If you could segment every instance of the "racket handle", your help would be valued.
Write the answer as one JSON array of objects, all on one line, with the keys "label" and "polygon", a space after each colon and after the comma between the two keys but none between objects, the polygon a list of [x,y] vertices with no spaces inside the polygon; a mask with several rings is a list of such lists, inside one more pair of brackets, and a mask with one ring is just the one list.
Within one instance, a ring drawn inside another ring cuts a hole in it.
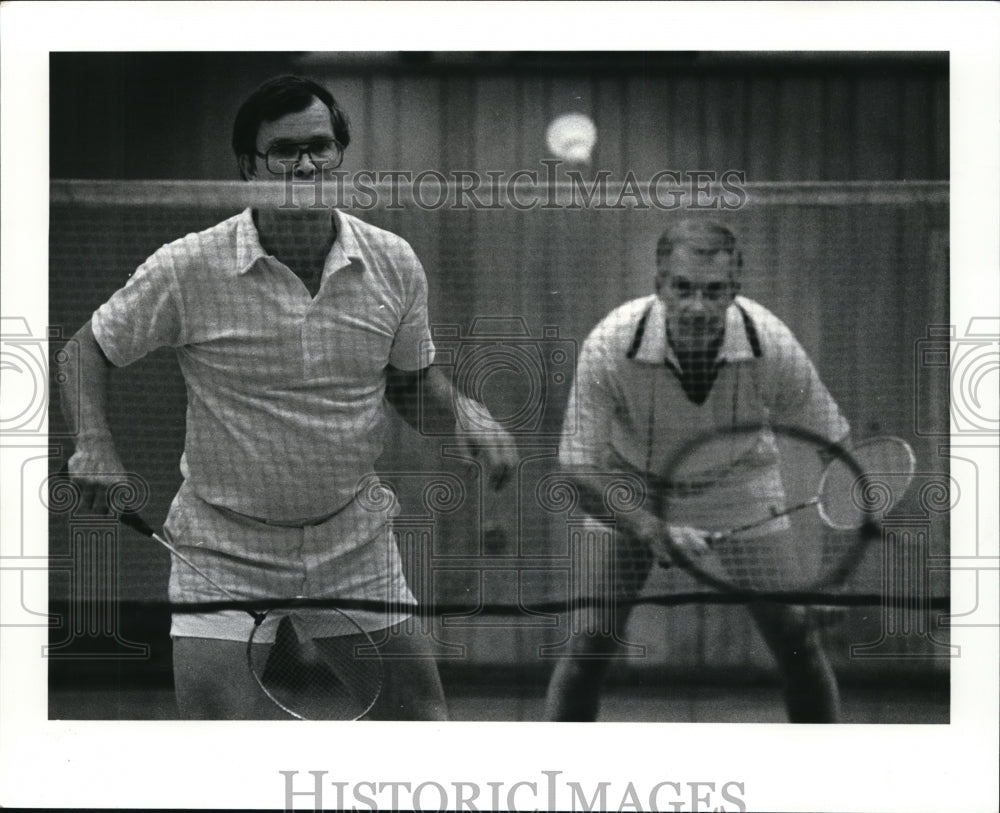
[{"label": "racket handle", "polygon": [[[129,527],[143,535],[152,538],[155,536],[155,531],[138,513],[130,512],[119,514],[117,519],[123,524]],[[62,465],[55,476],[61,478],[70,478],[69,463],[67,459]]]},{"label": "racket handle", "polygon": [[[728,536],[728,532],[702,532],[702,538],[709,549],[716,543],[723,540]],[[657,555],[656,559],[658,567],[668,569],[672,566],[670,562]]]},{"label": "racket handle", "polygon": [[[158,535],[150,525],[136,512],[124,512],[117,515],[117,519],[120,523],[157,542],[164,547],[198,574],[232,600],[236,601],[240,600],[236,595],[219,584],[177,549],[175,545],[168,541],[169,537],[165,529],[162,536]],[[258,625],[262,622],[266,613],[261,614],[247,608],[246,612],[252,616]],[[60,477],[69,477],[69,468],[67,460],[56,474]]]}]

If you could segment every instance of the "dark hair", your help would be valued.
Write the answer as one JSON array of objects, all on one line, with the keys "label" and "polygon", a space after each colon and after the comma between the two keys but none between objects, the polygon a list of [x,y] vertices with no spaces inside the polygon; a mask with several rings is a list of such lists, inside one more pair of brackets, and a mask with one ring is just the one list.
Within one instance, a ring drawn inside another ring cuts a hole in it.
[{"label": "dark hair", "polygon": [[301,112],[310,106],[314,99],[319,99],[330,110],[331,122],[335,138],[342,148],[346,148],[350,141],[349,122],[346,115],[328,90],[310,79],[293,75],[286,75],[269,80],[256,89],[242,104],[235,118],[232,137],[232,147],[238,160],[244,154],[255,158],[257,134],[262,123],[273,121],[290,113]]}]

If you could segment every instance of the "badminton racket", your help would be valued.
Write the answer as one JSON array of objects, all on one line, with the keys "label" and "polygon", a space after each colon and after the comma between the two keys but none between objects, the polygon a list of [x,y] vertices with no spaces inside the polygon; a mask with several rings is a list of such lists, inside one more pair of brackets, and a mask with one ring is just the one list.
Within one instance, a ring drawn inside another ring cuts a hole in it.
[{"label": "badminton racket", "polygon": [[[368,633],[347,613],[330,603],[296,597],[289,600],[266,599],[258,601],[247,601],[220,584],[180,550],[165,530],[160,535],[136,512],[120,512],[116,515],[121,523],[159,544],[218,591],[227,601],[220,603],[238,607],[254,620],[245,648],[247,667],[264,697],[289,718],[303,720],[355,720],[364,717],[375,705],[381,693],[384,679],[383,663],[378,648]],[[282,615],[295,613],[296,607],[307,609],[311,623],[319,622],[320,628],[337,628],[337,636],[324,639],[323,653],[311,639],[301,640],[298,635],[278,636],[275,642],[265,641],[260,634],[265,622],[278,609]],[[69,477],[68,463],[63,465],[57,478]],[[109,503],[115,503],[109,494]]]},{"label": "badminton racket", "polygon": [[[718,590],[759,593],[817,592],[840,588],[868,560],[867,549],[881,537],[881,521],[905,495],[915,473],[915,457],[910,445],[900,438],[891,436],[873,437],[848,448],[798,428],[770,427],[780,456],[783,481],[779,492],[766,493],[756,508],[758,515],[705,534],[707,549],[700,553],[677,543],[669,533],[662,541],[669,563],[679,564],[699,580]],[[704,455],[705,450],[729,447],[736,463],[730,471],[716,469],[698,494],[702,501],[715,499],[722,511],[734,492],[734,482],[755,477],[747,462],[760,435],[760,427],[737,427],[698,440],[683,449],[674,469],[679,472],[686,462],[717,454]],[[670,523],[672,506],[667,498],[663,512]]]},{"label": "badminton racket", "polygon": [[292,718],[303,720],[356,720],[368,713],[376,703],[383,685],[383,666],[378,649],[367,632],[347,613],[333,606],[318,608],[315,601],[307,602],[310,614],[320,613],[335,616],[338,628],[350,631],[348,635],[337,637],[350,642],[335,663],[329,663],[307,642],[292,640],[292,636],[271,646],[258,646],[257,636],[269,614],[279,607],[284,611],[295,612],[295,600],[278,602],[275,607],[261,609],[256,601],[253,609],[246,607],[246,602],[221,585],[180,551],[167,537],[167,532],[158,535],[137,513],[125,513],[119,516],[122,523],[163,546],[176,558],[199,575],[226,597],[243,606],[254,622],[246,647],[246,663],[259,688],[272,703]]}]

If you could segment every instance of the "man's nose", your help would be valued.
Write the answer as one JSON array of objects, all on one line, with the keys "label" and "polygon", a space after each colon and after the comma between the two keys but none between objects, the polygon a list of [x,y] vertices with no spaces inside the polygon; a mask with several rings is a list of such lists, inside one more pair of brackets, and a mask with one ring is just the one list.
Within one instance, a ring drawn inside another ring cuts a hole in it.
[{"label": "man's nose", "polygon": [[316,166],[312,159],[311,155],[307,152],[302,152],[296,162],[294,169],[294,173],[296,177],[305,178],[312,177],[316,171]]},{"label": "man's nose", "polygon": [[694,290],[686,300],[687,309],[689,312],[702,313],[707,310],[707,303],[704,294],[701,290]]}]

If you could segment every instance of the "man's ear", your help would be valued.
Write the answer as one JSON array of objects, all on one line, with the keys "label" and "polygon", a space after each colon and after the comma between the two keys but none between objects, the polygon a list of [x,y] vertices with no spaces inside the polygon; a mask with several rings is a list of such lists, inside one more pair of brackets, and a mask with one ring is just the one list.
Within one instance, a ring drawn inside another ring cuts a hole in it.
[{"label": "man's ear", "polygon": [[238,156],[238,163],[242,180],[250,180],[256,178],[256,172],[255,163],[252,157],[246,154]]},{"label": "man's ear", "polygon": [[667,269],[658,263],[654,279],[654,289],[656,293],[659,293],[662,288],[667,277]]},{"label": "man's ear", "polygon": [[669,269],[669,262],[670,250],[662,250],[658,248],[655,257],[655,267],[656,269],[654,281],[655,291],[659,293],[668,275]]},{"label": "man's ear", "polygon": [[730,278],[731,291],[734,296],[740,292],[742,283],[743,258],[741,252],[736,252],[734,259],[732,271]]},{"label": "man's ear", "polygon": [[740,292],[742,284],[743,260],[742,252],[737,251],[735,257],[735,263],[734,272],[732,278],[732,287],[734,296]]}]

